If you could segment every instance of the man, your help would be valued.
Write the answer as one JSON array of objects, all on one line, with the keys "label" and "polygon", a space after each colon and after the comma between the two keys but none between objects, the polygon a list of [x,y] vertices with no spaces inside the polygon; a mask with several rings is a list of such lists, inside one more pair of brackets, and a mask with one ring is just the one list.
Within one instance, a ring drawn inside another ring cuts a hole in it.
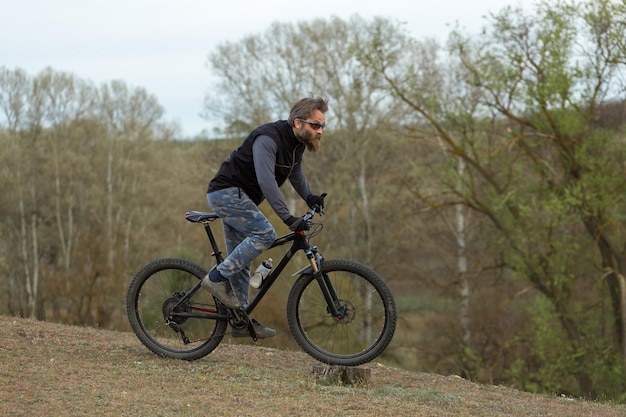
[{"label": "man", "polygon": [[[223,162],[214,178],[209,183],[207,194],[209,205],[222,218],[228,255],[224,262],[214,267],[202,281],[202,286],[229,308],[245,308],[248,304],[251,261],[271,246],[276,237],[276,231],[257,207],[265,199],[283,222],[293,230],[302,230],[305,225],[301,218],[291,215],[278,188],[288,179],[298,194],[306,201],[308,206],[318,205],[323,206],[323,197],[312,193],[303,172],[301,164],[305,149],[314,152],[318,151],[325,123],[325,114],[328,109],[327,100],[321,97],[301,99],[293,105],[288,119],[262,125],[253,130],[240,147],[231,153],[229,157]],[[268,338],[275,335],[275,330],[252,321],[257,338]],[[233,337],[241,337],[249,335],[246,330],[233,329]]]}]

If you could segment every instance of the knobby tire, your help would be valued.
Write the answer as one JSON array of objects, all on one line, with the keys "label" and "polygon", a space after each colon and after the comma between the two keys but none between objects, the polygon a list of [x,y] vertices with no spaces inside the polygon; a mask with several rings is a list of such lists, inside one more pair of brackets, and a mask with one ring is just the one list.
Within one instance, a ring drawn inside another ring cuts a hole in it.
[{"label": "knobby tire", "polygon": [[[207,274],[206,270],[190,261],[178,258],[164,258],[149,263],[138,272],[130,283],[126,299],[126,309],[130,325],[135,334],[146,347],[159,356],[190,361],[204,357],[215,349],[222,340],[228,324],[226,319],[214,319],[174,316],[174,326],[167,324],[168,315],[182,295],[187,293]],[[227,313],[226,307],[216,301],[209,292],[201,288],[192,295],[191,299],[175,308],[176,313],[205,314],[226,317]],[[183,340],[182,333],[187,337],[188,343]]]},{"label": "knobby tire", "polygon": [[392,340],[396,325],[397,317],[395,302],[391,292],[383,280],[377,273],[366,266],[350,260],[328,260],[322,262],[322,273],[330,279],[339,299],[338,303],[345,313],[345,317],[341,319],[332,318],[329,309],[318,282],[311,273],[301,275],[292,288],[288,297],[287,314],[290,329],[295,339],[304,351],[321,362],[333,365],[356,366],[369,362],[381,354]]}]

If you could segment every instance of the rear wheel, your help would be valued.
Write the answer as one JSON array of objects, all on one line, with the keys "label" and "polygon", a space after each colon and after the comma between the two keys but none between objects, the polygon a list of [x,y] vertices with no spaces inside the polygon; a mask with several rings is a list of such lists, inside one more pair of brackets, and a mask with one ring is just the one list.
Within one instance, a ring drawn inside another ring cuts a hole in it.
[{"label": "rear wheel", "polygon": [[354,366],[371,361],[383,352],[392,340],[397,320],[395,302],[391,292],[381,277],[375,272],[364,265],[348,260],[330,260],[322,262],[322,276],[331,284],[337,297],[336,305],[340,313],[340,317],[333,317],[321,289],[320,283],[310,273],[302,275],[293,286],[289,296],[287,310],[289,326],[294,337],[303,350],[313,357],[322,362],[335,365]]},{"label": "rear wheel", "polygon": [[185,259],[173,258],[164,258],[152,262],[143,267],[132,280],[129,287],[126,300],[127,315],[132,329],[142,343],[155,354],[165,357],[186,360],[196,360],[208,354],[218,346],[224,335],[227,327],[227,308],[214,300],[213,296],[206,290],[199,288],[189,296],[192,290],[207,273],[203,268]]}]

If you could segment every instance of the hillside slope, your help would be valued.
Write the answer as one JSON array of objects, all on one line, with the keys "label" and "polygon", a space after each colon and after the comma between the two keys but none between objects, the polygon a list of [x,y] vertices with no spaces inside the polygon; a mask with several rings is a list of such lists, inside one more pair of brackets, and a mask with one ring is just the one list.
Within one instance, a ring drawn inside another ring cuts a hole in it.
[{"label": "hillside slope", "polygon": [[502,387],[473,384],[460,378],[401,371],[373,363],[365,366],[371,370],[371,383],[367,386],[330,386],[316,383],[310,371],[317,362],[301,352],[290,352],[253,346],[227,344],[228,339],[210,355],[191,363],[156,357],[143,347],[133,334],[49,323],[4,316],[0,316],[0,416],[206,416],[210,414],[224,416],[488,416],[626,416],[626,407],[543,395],[534,395]]}]

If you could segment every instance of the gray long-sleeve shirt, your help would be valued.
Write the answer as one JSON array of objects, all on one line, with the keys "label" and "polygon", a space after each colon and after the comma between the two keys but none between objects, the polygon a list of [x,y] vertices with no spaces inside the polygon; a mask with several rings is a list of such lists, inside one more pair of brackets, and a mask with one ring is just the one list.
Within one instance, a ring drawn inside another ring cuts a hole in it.
[{"label": "gray long-sleeve shirt", "polygon": [[[281,219],[284,221],[291,215],[285,203],[275,178],[274,171],[276,162],[277,144],[273,139],[266,135],[262,135],[255,138],[252,148],[254,164],[258,183],[266,200]],[[304,175],[301,164],[298,163],[293,166],[289,175],[289,180],[292,185],[298,194],[305,200],[311,193],[309,185]]]}]

